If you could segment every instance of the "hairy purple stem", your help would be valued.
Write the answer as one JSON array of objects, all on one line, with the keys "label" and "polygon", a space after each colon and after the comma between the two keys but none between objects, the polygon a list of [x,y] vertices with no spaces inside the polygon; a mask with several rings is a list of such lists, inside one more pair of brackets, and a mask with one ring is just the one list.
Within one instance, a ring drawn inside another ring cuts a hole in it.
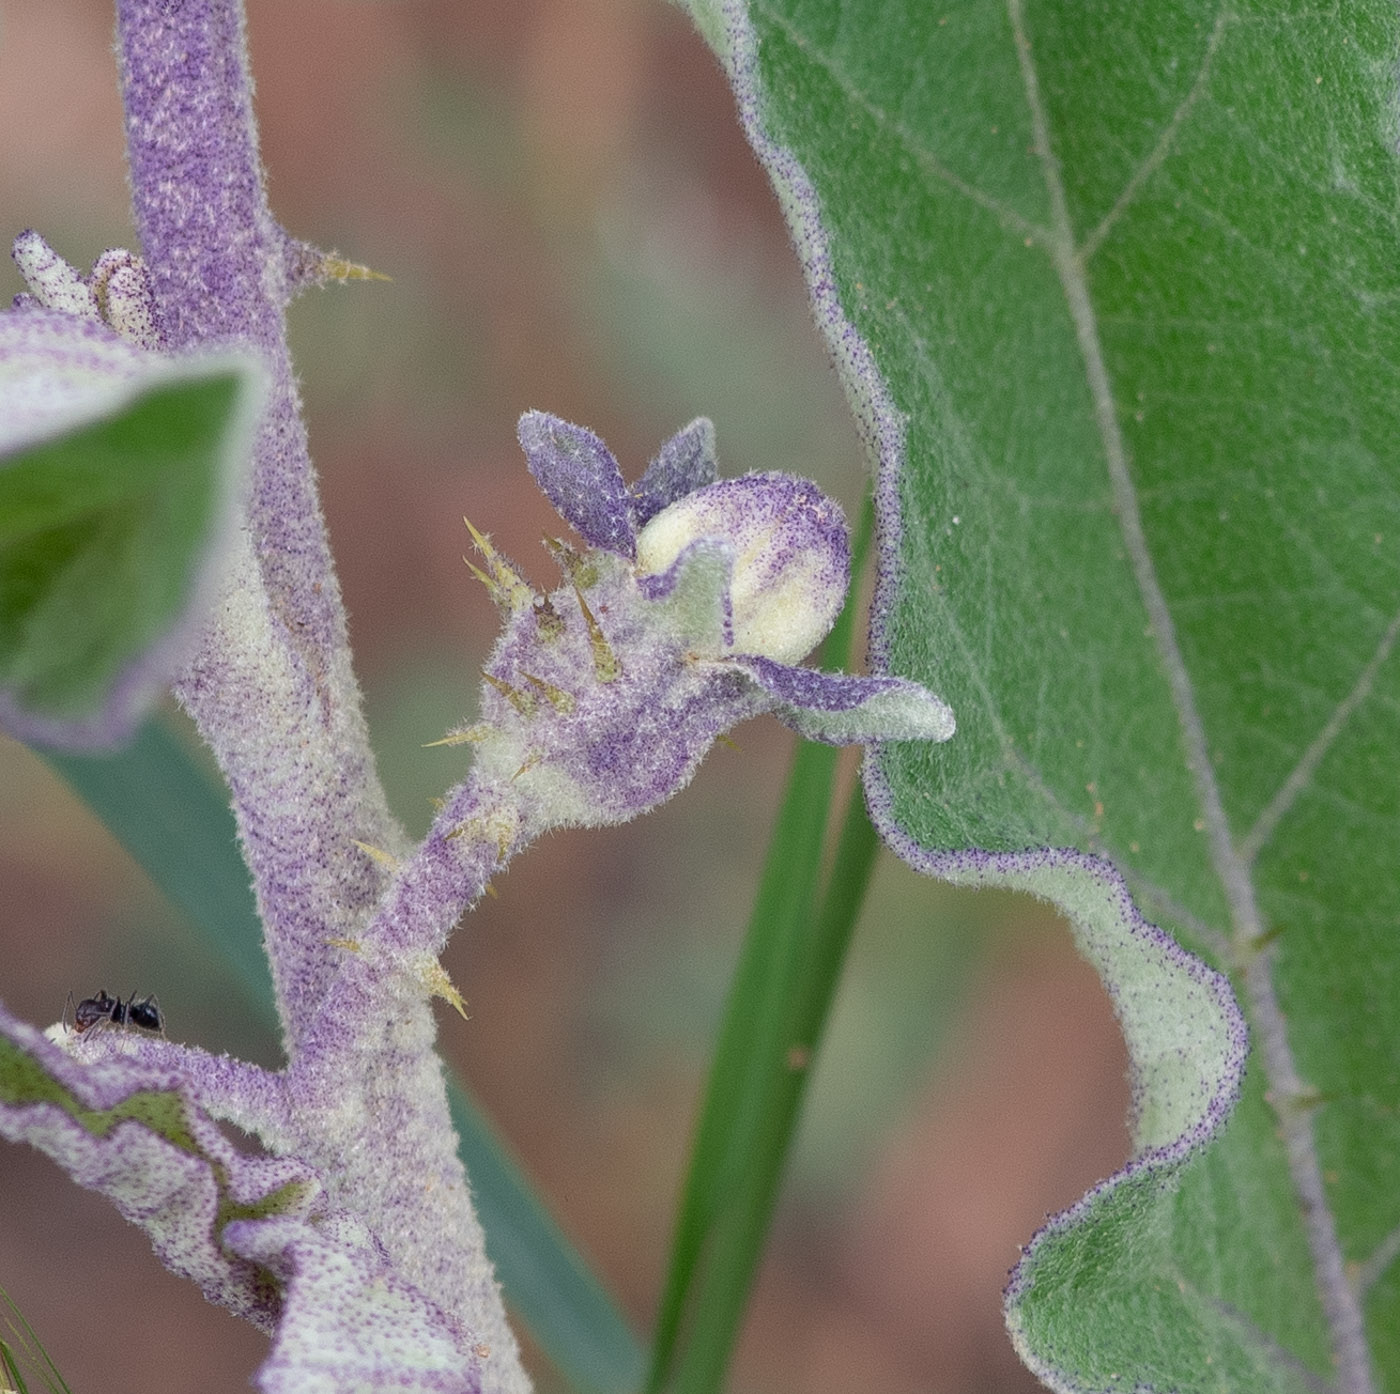
[{"label": "hairy purple stem", "polygon": [[456,1145],[439,1057],[432,1049],[436,1028],[428,994],[450,990],[436,959],[452,927],[526,838],[509,791],[474,777],[458,788],[411,859],[400,866],[377,914],[361,940],[338,948],[340,964],[333,988],[310,1024],[289,1075],[300,1157],[323,1175],[330,1199],[376,1217],[375,1233],[394,1269],[445,1311],[470,1325],[472,1343],[487,1346],[500,1357],[491,1370],[511,1389],[517,1359]]},{"label": "hairy purple stem", "polygon": [[152,279],[162,344],[174,352],[235,345],[257,351],[271,375],[269,404],[259,433],[248,511],[249,537],[216,617],[176,691],[210,744],[230,784],[246,859],[252,869],[289,1053],[294,1054],[305,1022],[324,996],[337,958],[327,941],[358,934],[382,888],[382,874],[354,845],[356,840],[397,852],[404,847],[375,775],[347,643],[345,618],[317,496],[284,329],[294,245],[273,219],[264,193],[240,0],[118,0],[118,37],[135,219]]},{"label": "hairy purple stem", "polygon": [[[150,272],[163,347],[180,352],[235,345],[258,352],[271,375],[270,399],[256,448],[246,539],[197,655],[176,687],[228,777],[246,859],[254,878],[290,1060],[283,1093],[286,1148],[321,1172],[333,1197],[366,1222],[397,1273],[458,1322],[483,1366],[483,1392],[527,1389],[456,1150],[429,1001],[442,940],[497,860],[466,834],[454,848],[435,835],[416,855],[379,918],[404,931],[397,912],[425,917],[417,939],[437,946],[429,953],[407,952],[414,934],[367,931],[389,877],[368,849],[403,856],[407,841],[390,816],[374,771],[285,336],[290,274],[308,255],[277,226],[266,201],[252,105],[242,0],[118,0],[118,29],[135,217]],[[426,873],[427,890],[400,895],[419,867]]]}]

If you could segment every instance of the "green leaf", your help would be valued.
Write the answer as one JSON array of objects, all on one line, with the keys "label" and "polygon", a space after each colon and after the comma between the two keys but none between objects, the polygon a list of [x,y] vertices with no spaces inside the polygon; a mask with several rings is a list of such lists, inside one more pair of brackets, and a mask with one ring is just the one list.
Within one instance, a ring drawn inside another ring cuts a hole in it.
[{"label": "green leaf", "polygon": [[97,394],[102,414],[62,434],[22,446],[0,462],[0,713],[21,737],[84,744],[109,742],[127,734],[167,677],[193,632],[198,611],[212,599],[213,564],[230,531],[236,495],[246,472],[260,392],[256,368],[225,360],[176,372],[163,365],[141,380],[114,408],[109,389]]},{"label": "green leaf", "polygon": [[[254,1013],[276,1029],[271,984],[261,949],[261,931],[229,804],[187,751],[158,723],[144,725],[128,748],[98,758],[48,752],[47,759],[98,814],[142,867],[234,967]],[[508,1298],[543,1349],[582,1394],[622,1394],[638,1387],[645,1359],[623,1316],[544,1206],[484,1114],[458,1080],[449,1080],[449,1102],[489,1250]]]},{"label": "green leaf", "polygon": [[[735,80],[742,115],[790,216],[823,327],[874,455],[890,560],[876,605],[876,649],[892,671],[924,681],[953,705],[960,731],[946,746],[887,746],[870,789],[886,830],[909,859],[938,875],[1029,889],[1067,907],[1122,1016],[1139,1089],[1135,1164],[1046,1228],[1016,1272],[1007,1314],[1020,1351],[1056,1389],[1260,1390],[1400,1388],[1400,882],[1400,804],[1395,777],[1400,568],[1397,126],[1400,16],[1388,0],[1326,10],[1295,4],[1043,0],[737,0],[694,7]],[[1255,1038],[1241,1103],[1214,1145],[1237,1075],[1228,1000],[1136,916],[1109,862],[1145,913],[1230,976]]]}]

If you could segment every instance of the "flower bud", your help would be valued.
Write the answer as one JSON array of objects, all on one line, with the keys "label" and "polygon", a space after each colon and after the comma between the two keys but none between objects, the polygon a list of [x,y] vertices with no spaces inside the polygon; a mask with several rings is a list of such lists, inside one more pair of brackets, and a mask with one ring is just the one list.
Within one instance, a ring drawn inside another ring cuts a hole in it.
[{"label": "flower bud", "polygon": [[722,541],[733,550],[733,566],[729,590],[732,626],[732,652],[792,663],[804,658],[829,631],[842,607],[849,581],[849,545],[845,521],[838,505],[807,480],[779,473],[764,473],[718,482],[687,495],[656,514],[638,534],[636,571],[639,576],[665,573],[687,546],[699,539]]}]

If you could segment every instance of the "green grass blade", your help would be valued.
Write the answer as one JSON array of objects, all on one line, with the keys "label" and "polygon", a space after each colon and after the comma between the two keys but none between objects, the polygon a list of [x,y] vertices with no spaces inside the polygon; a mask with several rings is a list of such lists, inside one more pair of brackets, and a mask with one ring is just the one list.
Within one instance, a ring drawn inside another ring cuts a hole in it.
[{"label": "green grass blade", "polygon": [[[235,968],[253,1009],[263,1020],[274,1020],[270,980],[261,948],[261,933],[246,870],[238,853],[233,815],[224,797],[172,733],[150,721],[127,748],[109,756],[85,757],[45,752],[45,758],[91,806],[136,860]],[[619,1394],[637,1388],[646,1359],[625,1319],[537,1197],[489,1123],[456,1079],[449,1084],[452,1113],[491,1255],[510,1303],[550,1360],[584,1394]]]},{"label": "green grass blade", "polygon": [[[848,814],[825,898],[814,914],[835,783],[836,751],[807,743],[797,751],[732,986],[683,1191],[649,1370],[649,1391],[669,1386],[689,1394],[718,1389],[733,1349],[797,1122],[806,1082],[877,847],[857,795]],[[824,648],[829,661],[842,664],[850,654],[856,609],[849,604]],[[868,549],[871,526],[867,505],[856,542],[856,575]]]},{"label": "green grass blade", "polygon": [[6,1341],[0,1338],[0,1375],[4,1378],[6,1390],[12,1390],[16,1394],[28,1394],[27,1385],[15,1359],[12,1349]]},{"label": "green grass blade", "polygon": [[78,755],[46,750],[39,753],[81,797],[161,890],[214,944],[231,967],[263,1021],[275,1023],[269,973],[263,952],[261,925],[252,896],[248,872],[238,852],[235,820],[225,797],[172,732],[153,719],[142,726],[127,746],[111,754]]},{"label": "green grass blade", "polygon": [[[827,1016],[880,843],[866,815],[860,790],[852,793],[833,876],[813,928],[803,927],[800,945],[801,968],[793,989],[788,1021],[777,1054],[767,1057],[762,1100],[745,1173],[726,1199],[726,1212],[716,1228],[702,1285],[694,1291],[694,1319],[677,1366],[674,1388],[681,1394],[700,1394],[721,1389],[766,1237]],[[797,1052],[806,1063],[794,1067]]]},{"label": "green grass blade", "polygon": [[684,1351],[679,1346],[682,1318],[707,1287],[707,1250],[726,1218],[761,1123],[767,1081],[780,1040],[779,1024],[785,1019],[784,1000],[792,993],[797,976],[791,954],[801,921],[807,919],[820,856],[835,767],[834,751],[804,744],[797,753],[729,998],[692,1152],[672,1246],[669,1271],[658,1319],[648,1390],[659,1391]]},{"label": "green grass blade", "polygon": [[[12,1334],[16,1337],[27,1360],[37,1369],[47,1388],[54,1394],[72,1394],[69,1387],[29,1322],[13,1299],[4,1288],[0,1288],[0,1301],[10,1310],[6,1322]],[[28,1394],[27,1385],[10,1344],[0,1338],[0,1371],[16,1394]]]}]

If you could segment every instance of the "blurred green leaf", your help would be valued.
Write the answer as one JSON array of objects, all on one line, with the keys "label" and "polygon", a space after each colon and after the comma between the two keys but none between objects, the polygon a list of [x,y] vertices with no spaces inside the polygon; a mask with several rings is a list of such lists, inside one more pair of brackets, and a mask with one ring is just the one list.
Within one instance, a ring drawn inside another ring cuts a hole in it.
[{"label": "blurred green leaf", "polygon": [[[227,364],[147,385],[115,414],[13,453],[0,463],[0,683],[11,706],[25,718],[93,733],[79,739],[94,739],[134,718],[124,689],[153,661],[150,651],[178,625],[207,569],[209,549],[220,541],[222,514],[232,493],[228,472],[241,474],[250,440],[256,374]],[[157,692],[165,675],[157,671],[140,684],[143,696]]]},{"label": "blurred green leaf", "polygon": [[[1117,1001],[1138,1069],[1140,1167],[1047,1230],[1020,1271],[1009,1314],[1020,1350],[1057,1389],[1302,1390],[1325,1380],[1350,1393],[1400,1385],[1400,883],[1400,803],[1395,776],[1400,576],[1397,562],[1400,266],[1396,253],[1399,12],[1378,0],[1327,11],[1295,4],[1030,0],[768,0],[729,8],[697,3],[702,25],[739,77],[741,103],[802,166],[819,200],[836,301],[872,352],[880,383],[844,364],[858,410],[887,388],[905,449],[883,440],[881,499],[901,528],[879,633],[890,667],[925,681],[953,704],[960,733],[944,747],[887,746],[876,782],[919,865],[1053,897],[1095,934],[1122,934],[1091,953],[1114,986],[1141,975]],[[1183,1146],[1230,1075],[1221,1017],[1189,993],[1189,968],[1162,952],[1163,998],[1154,1004],[1148,940],[1084,860],[994,861],[980,852],[1070,846],[1113,859],[1146,912],[1232,976],[1258,1043],[1242,1100],[1220,1141],[1203,1153]],[[809,269],[821,265],[793,171],[770,158]],[[748,16],[757,40],[756,84],[734,66]],[[1155,1063],[1145,1038],[1164,1033]]]}]

